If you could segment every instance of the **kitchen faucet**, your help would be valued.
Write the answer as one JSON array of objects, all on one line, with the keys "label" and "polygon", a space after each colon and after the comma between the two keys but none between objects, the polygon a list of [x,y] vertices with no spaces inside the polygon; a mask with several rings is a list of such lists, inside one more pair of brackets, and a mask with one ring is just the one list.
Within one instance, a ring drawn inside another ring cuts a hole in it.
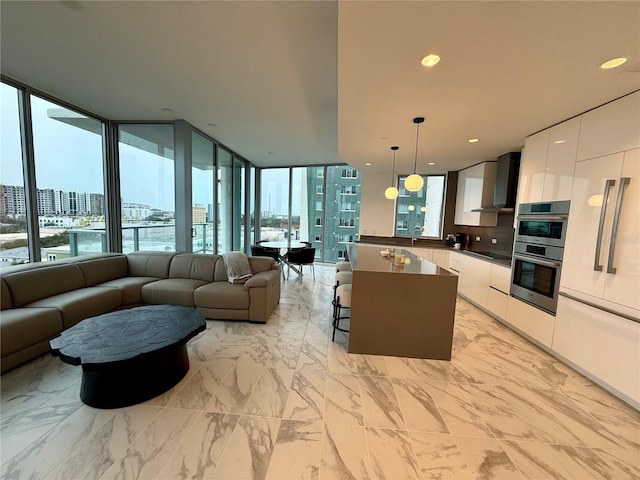
[{"label": "kitchen faucet", "polygon": [[417,226],[414,226],[412,235],[411,240],[411,246],[413,246],[417,240],[417,238],[422,232],[422,227],[419,225],[415,225]]}]

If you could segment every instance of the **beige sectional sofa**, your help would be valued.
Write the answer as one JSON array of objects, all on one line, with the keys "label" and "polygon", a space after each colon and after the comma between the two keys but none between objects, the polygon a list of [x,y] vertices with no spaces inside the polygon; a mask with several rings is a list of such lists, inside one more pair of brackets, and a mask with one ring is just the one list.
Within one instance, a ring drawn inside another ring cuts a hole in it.
[{"label": "beige sectional sofa", "polygon": [[3,372],[48,351],[50,339],[83,319],[121,308],[127,308],[142,304],[170,304],[196,307],[206,318],[266,322],[280,298],[280,266],[270,257],[248,257],[253,274],[245,284],[232,284],[228,282],[224,261],[222,255],[211,255],[165,252],[134,252],[126,255],[115,253],[76,257],[56,262],[45,262],[9,267],[0,272],[0,336],[1,368]]}]

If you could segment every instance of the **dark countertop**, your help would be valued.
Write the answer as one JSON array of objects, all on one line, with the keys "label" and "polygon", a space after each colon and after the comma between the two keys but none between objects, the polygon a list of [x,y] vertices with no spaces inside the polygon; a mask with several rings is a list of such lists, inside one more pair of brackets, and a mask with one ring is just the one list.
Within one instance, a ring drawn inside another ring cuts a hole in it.
[{"label": "dark countertop", "polygon": [[505,266],[510,267],[512,258],[510,253],[485,251],[463,250],[457,250],[446,246],[442,240],[429,240],[417,238],[415,243],[411,246],[411,238],[363,236],[355,243],[368,244],[372,244],[384,246],[393,246],[407,248],[427,248],[448,250],[454,252],[465,254],[476,258],[480,258],[489,262]]}]

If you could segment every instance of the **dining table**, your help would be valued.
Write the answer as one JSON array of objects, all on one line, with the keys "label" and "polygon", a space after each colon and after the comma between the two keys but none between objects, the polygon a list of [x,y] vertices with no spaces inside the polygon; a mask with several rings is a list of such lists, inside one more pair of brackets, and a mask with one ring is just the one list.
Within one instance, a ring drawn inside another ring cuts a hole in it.
[{"label": "dining table", "polygon": [[295,265],[290,264],[287,260],[286,253],[291,249],[303,248],[309,244],[294,240],[283,240],[281,241],[267,241],[259,242],[258,245],[263,247],[279,249],[280,253],[279,257],[282,264],[286,264],[288,268],[292,270],[301,277],[302,273]]}]

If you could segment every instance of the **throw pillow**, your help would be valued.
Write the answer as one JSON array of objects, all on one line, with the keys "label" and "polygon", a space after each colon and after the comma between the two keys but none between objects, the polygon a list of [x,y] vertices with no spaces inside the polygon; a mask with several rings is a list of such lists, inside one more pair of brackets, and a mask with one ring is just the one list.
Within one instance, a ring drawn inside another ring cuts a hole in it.
[{"label": "throw pillow", "polygon": [[247,257],[244,252],[234,251],[223,254],[225,265],[229,282],[233,284],[241,284],[246,282],[253,274]]}]

